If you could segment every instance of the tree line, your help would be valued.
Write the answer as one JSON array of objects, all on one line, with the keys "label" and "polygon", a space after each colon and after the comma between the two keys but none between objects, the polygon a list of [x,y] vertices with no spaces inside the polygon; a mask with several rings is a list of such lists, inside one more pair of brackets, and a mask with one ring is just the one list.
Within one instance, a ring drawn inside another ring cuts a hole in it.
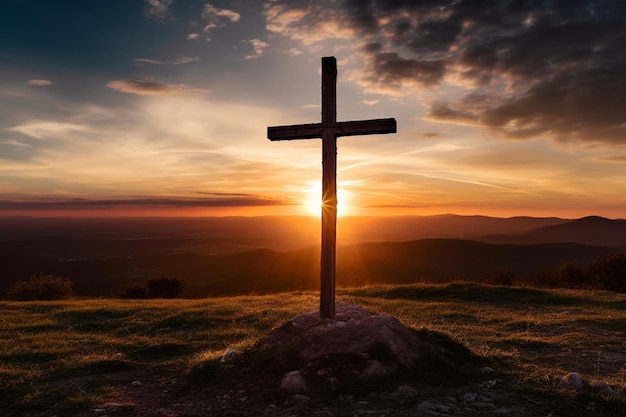
[{"label": "tree line", "polygon": [[[524,277],[518,277],[513,273],[506,271],[497,271],[476,280],[488,284],[509,286],[513,285],[546,288],[595,289],[626,293],[626,256],[621,252],[599,256],[590,263],[586,265],[575,262],[565,262],[555,269],[540,270]],[[6,292],[4,298],[13,301],[57,300],[70,299],[78,296],[74,290],[72,280],[68,277],[61,277],[42,273],[32,276],[26,280],[18,280]],[[180,296],[185,286],[185,281],[179,278],[163,276],[159,276],[139,283],[130,283],[118,297],[130,299],[152,299],[157,298],[172,299]]]},{"label": "tree line", "polygon": [[[32,276],[27,280],[19,280],[6,291],[5,299],[15,301],[43,301],[71,299],[77,297],[73,287],[73,283],[69,277],[62,277],[41,273],[42,274]],[[152,299],[156,298],[171,299],[178,297],[184,288],[185,283],[182,279],[163,276],[149,279],[141,283],[130,283],[121,295],[121,298],[136,299]]]}]

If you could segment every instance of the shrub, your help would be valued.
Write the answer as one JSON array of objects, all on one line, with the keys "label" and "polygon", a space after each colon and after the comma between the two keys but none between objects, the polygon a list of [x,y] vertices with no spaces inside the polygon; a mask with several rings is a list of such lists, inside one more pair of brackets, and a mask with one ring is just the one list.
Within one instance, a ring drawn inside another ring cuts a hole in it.
[{"label": "shrub", "polygon": [[143,299],[148,298],[148,294],[147,285],[144,283],[133,283],[128,285],[125,289],[123,294],[123,298],[130,299]]},{"label": "shrub", "polygon": [[626,292],[626,258],[624,253],[613,253],[608,255],[597,257],[587,268],[587,274],[594,288],[620,292]]},{"label": "shrub", "polygon": [[19,280],[12,285],[6,292],[6,298],[10,300],[21,301],[48,300],[59,300],[72,298],[74,294],[72,281],[67,277],[64,277],[42,274],[31,276],[27,281]]},{"label": "shrub", "polygon": [[123,297],[131,299],[160,298],[172,299],[180,295],[185,285],[184,281],[177,278],[171,278],[163,276],[165,277],[154,278],[142,283],[137,283],[129,284],[126,288]]},{"label": "shrub", "polygon": [[150,279],[147,283],[148,294],[150,298],[165,298],[169,299],[177,297],[182,291],[184,287],[184,282],[178,278],[160,277]]},{"label": "shrub", "polygon": [[568,288],[580,289],[589,287],[593,284],[589,282],[588,275],[584,267],[577,262],[568,261],[560,265],[557,271],[560,280],[563,285]]}]

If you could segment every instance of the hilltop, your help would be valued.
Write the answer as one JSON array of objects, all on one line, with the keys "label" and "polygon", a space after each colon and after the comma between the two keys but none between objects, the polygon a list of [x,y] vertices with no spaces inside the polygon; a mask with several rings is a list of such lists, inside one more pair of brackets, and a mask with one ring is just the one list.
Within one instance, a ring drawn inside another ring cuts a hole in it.
[{"label": "hilltop", "polygon": [[[338,302],[354,304],[382,315],[391,314],[412,331],[441,342],[452,339],[464,345],[477,359],[453,368],[434,360],[384,379],[335,385],[322,366],[315,374],[320,381],[319,389],[295,395],[280,389],[283,374],[292,370],[293,351],[274,357],[256,350],[257,344],[272,331],[300,315],[316,309],[319,299],[315,293],[284,293],[276,295],[189,300],[93,300],[28,303],[0,302],[0,350],[4,366],[0,367],[0,415],[8,417],[42,417],[54,415],[79,417],[168,416],[285,416],[298,415],[350,417],[363,414],[398,416],[478,416],[565,415],[570,417],[623,416],[624,404],[626,349],[626,295],[604,292],[539,290],[466,284],[383,286],[338,291]],[[575,371],[583,380],[580,388],[562,386],[560,379]],[[368,354],[384,363],[387,354],[382,342]],[[330,357],[325,366],[333,366]]]}]

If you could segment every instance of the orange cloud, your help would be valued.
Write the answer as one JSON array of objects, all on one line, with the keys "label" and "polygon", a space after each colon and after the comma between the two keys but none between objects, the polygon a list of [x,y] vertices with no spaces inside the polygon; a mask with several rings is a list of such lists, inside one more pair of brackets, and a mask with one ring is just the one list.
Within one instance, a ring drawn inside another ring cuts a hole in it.
[{"label": "orange cloud", "polygon": [[130,94],[149,96],[172,95],[198,94],[207,93],[210,91],[205,89],[189,88],[183,85],[174,85],[149,81],[137,80],[116,80],[106,83],[108,87],[117,91]]},{"label": "orange cloud", "polygon": [[32,80],[28,80],[28,84],[38,86],[48,86],[52,84],[53,84],[53,82],[48,80],[42,79],[30,79]]}]

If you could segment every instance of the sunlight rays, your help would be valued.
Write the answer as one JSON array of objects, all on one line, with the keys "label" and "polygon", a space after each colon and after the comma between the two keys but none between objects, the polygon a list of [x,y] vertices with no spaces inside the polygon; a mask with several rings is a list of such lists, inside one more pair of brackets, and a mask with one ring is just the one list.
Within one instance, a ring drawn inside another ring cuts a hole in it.
[{"label": "sunlight rays", "polygon": [[[306,214],[317,217],[321,217],[322,199],[322,186],[320,181],[309,181],[303,191],[305,195],[302,204]],[[350,204],[352,193],[344,188],[345,183],[338,183],[337,196],[338,201],[337,214],[340,217],[345,216],[350,214],[353,208]]]}]

